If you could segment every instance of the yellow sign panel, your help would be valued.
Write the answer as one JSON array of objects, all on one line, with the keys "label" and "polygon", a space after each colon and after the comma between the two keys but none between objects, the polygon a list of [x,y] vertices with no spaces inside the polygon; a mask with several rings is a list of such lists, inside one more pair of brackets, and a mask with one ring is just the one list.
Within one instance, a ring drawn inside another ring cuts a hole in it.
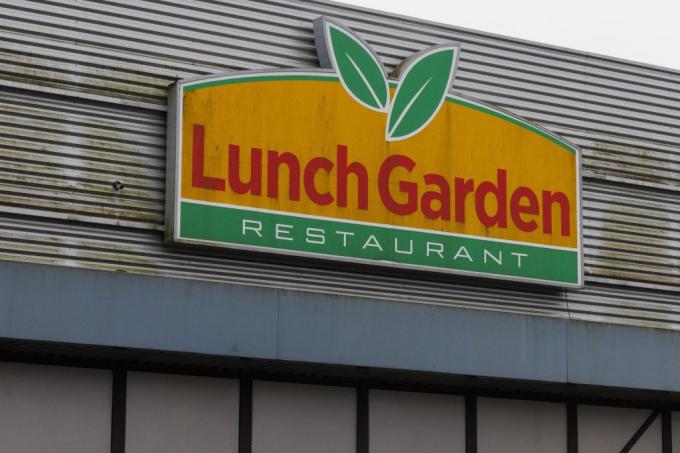
[{"label": "yellow sign panel", "polygon": [[[334,77],[318,80],[259,80],[258,76],[240,83],[190,91],[184,95],[182,146],[182,198],[279,211],[566,247],[577,247],[576,209],[578,202],[575,153],[559,143],[492,112],[453,97],[445,103],[437,118],[420,134],[400,142],[386,142],[383,137],[384,117],[379,113],[363,108],[349,97]],[[225,189],[217,190],[192,178],[193,173],[218,180]],[[220,114],[213,112],[218,104]]]}]

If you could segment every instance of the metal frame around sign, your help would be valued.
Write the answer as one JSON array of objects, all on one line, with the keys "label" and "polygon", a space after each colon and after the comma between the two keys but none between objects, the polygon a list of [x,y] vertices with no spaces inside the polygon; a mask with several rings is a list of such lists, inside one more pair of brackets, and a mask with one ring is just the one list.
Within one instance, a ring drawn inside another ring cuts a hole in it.
[{"label": "metal frame around sign", "polygon": [[[314,252],[287,250],[234,243],[227,243],[180,237],[180,233],[181,169],[182,120],[183,94],[184,88],[200,84],[226,82],[233,79],[288,76],[297,77],[307,77],[338,78],[333,70],[323,69],[308,70],[298,69],[273,69],[244,71],[189,78],[178,81],[170,87],[168,101],[167,145],[166,204],[166,241],[186,244],[256,252],[262,252],[285,256],[293,256],[363,264],[380,267],[423,271],[441,274],[448,274],[496,280],[537,284],[550,287],[569,288],[583,288],[583,264],[581,157],[580,150],[577,146],[547,130],[503,109],[449,91],[446,96],[446,101],[459,102],[497,116],[529,129],[573,152],[576,160],[576,229],[578,276],[578,283],[569,283],[538,279],[463,270],[431,267],[426,266],[333,255]],[[493,238],[482,238],[489,241],[560,249],[564,247],[547,246]],[[315,217],[281,211],[270,211],[298,217]],[[480,238],[460,234],[448,233],[447,236]],[[412,228],[388,225],[392,228],[406,230]],[[343,220],[320,217],[325,220]],[[363,223],[358,221],[347,221],[353,223]],[[379,224],[372,224],[376,226],[388,226]],[[249,208],[257,212],[258,208]]]}]

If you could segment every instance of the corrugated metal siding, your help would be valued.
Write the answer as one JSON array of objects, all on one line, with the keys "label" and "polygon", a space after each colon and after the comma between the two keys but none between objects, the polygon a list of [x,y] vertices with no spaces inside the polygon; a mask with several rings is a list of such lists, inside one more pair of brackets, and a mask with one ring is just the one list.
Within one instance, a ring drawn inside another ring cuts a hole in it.
[{"label": "corrugated metal siding", "polygon": [[6,217],[0,221],[0,259],[14,260],[116,271],[121,271],[249,285],[402,301],[565,317],[605,320],[611,322],[680,329],[680,301],[675,293],[627,287],[588,281],[585,290],[570,292],[525,288],[479,287],[452,281],[422,279],[415,276],[393,276],[338,270],[331,266],[311,266],[307,265],[283,266],[274,262],[250,260],[207,250],[190,250],[163,246],[161,232],[138,229],[39,219]]},{"label": "corrugated metal siding", "polygon": [[[163,112],[141,110],[112,105],[98,105],[88,100],[41,95],[24,91],[10,91],[0,88],[0,200],[4,212],[27,213],[44,216],[159,229],[163,227],[165,172],[165,116]],[[113,181],[121,181],[126,187],[121,191],[113,190]]]},{"label": "corrugated metal siding", "polygon": [[[93,1],[83,0],[17,1],[0,5],[0,211],[7,214],[0,223],[0,258],[118,270],[404,300],[677,328],[680,294],[680,72],[384,14],[324,1],[141,1],[137,0]],[[169,248],[162,244],[165,153],[165,88],[179,78],[240,69],[317,66],[310,21],[322,13],[343,20],[367,39],[389,66],[427,46],[449,40],[461,42],[463,50],[454,90],[502,106],[570,139],[583,149],[586,289],[580,291],[550,292],[482,288],[455,283],[427,282],[356,272],[240,260],[217,253]],[[112,190],[114,180],[126,185],[122,191]]]}]

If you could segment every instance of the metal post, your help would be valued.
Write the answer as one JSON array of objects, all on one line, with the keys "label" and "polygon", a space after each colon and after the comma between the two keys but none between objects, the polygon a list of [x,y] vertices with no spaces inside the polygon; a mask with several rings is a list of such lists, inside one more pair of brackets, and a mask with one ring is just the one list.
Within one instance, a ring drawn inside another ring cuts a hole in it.
[{"label": "metal post", "polygon": [[477,400],[476,396],[468,395],[465,398],[465,431],[466,453],[477,453]]},{"label": "metal post", "polygon": [[127,388],[127,371],[122,369],[115,369],[113,373],[112,398],[111,427],[111,440],[110,449],[111,453],[125,453],[126,410]]}]

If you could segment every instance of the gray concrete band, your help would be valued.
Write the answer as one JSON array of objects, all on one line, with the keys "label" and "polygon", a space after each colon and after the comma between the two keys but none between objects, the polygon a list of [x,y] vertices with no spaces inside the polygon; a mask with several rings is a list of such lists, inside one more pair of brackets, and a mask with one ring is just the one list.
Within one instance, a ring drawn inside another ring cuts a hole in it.
[{"label": "gray concrete band", "polygon": [[0,261],[0,337],[260,358],[439,372],[445,373],[656,390],[680,391],[680,332],[421,304],[397,302],[171,278]]}]

